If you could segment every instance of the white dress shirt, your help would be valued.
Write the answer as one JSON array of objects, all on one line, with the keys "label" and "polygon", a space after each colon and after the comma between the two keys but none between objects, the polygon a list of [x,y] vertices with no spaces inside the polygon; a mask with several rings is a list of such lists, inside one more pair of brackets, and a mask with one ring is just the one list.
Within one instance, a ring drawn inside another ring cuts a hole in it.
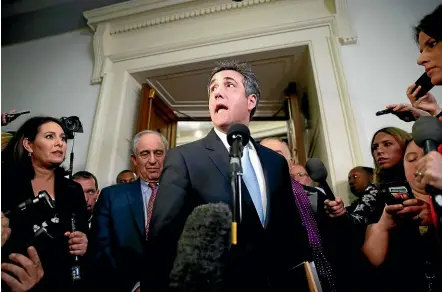
[{"label": "white dress shirt", "polygon": [[[266,218],[267,204],[266,186],[265,181],[264,175],[261,163],[258,156],[257,152],[253,145],[250,141],[245,147],[247,147],[252,165],[254,169],[258,182],[261,194],[262,205],[263,207],[264,219]],[[228,151],[230,151],[230,146],[227,140],[227,135],[215,128],[214,129],[216,134],[221,140]],[[243,165],[245,159],[244,155],[241,160]]]}]

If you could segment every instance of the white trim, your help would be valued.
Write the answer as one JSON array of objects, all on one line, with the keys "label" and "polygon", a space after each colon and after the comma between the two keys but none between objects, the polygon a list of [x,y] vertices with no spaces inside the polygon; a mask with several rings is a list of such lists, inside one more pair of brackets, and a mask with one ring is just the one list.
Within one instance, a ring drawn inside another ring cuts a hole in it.
[{"label": "white trim", "polygon": [[[204,17],[196,17],[190,21],[185,19],[111,35],[112,29],[125,23],[129,26],[130,12],[139,20],[148,16],[152,19],[184,11],[187,6],[173,5],[181,1],[163,1],[164,6],[155,10],[142,10],[160,4],[158,0],[138,0],[86,13],[90,25],[97,28],[94,43],[96,57],[93,74],[93,81],[103,80],[92,133],[86,168],[99,175],[99,180],[106,184],[111,183],[114,177],[125,165],[115,160],[116,154],[129,152],[129,143],[118,143],[118,139],[128,137],[132,127],[131,123],[122,123],[123,119],[137,120],[136,114],[124,105],[128,96],[139,88],[137,74],[157,69],[194,63],[228,57],[307,45],[309,48],[315,81],[321,119],[320,124],[322,139],[327,144],[322,146],[325,164],[329,166],[330,179],[336,193],[347,201],[347,173],[353,166],[363,162],[350,101],[348,95],[339,54],[339,32],[346,27],[338,24],[337,15],[344,10],[343,1],[337,6],[340,10],[335,14],[328,12],[322,0],[253,0],[253,5],[241,11],[241,15],[233,9],[219,13],[213,13],[210,18]],[[208,117],[208,110],[202,108],[203,104],[191,104],[184,113],[196,117]],[[202,29],[200,37],[195,37],[194,30],[184,26],[189,24],[191,28],[211,25],[216,24],[216,31]],[[182,0],[190,5],[190,11],[207,6],[207,2],[198,0],[190,1]],[[273,103],[261,103],[257,113],[274,113]],[[219,25],[224,22],[239,23],[244,20],[253,21],[248,25],[231,27]],[[170,32],[175,34],[152,42],[152,38]],[[225,4],[228,0],[214,0],[218,6]],[[346,33],[342,35],[350,37],[352,33]],[[345,13],[341,13],[338,17],[345,17]]]}]

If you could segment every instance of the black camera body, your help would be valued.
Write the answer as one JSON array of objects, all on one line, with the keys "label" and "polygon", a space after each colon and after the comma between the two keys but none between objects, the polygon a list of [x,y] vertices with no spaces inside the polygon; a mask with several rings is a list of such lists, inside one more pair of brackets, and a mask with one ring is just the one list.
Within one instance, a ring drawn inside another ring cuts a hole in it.
[{"label": "black camera body", "polygon": [[60,119],[67,132],[66,134],[68,139],[73,139],[75,133],[83,133],[83,129],[82,124],[78,116],[72,116],[68,117],[63,117]]}]

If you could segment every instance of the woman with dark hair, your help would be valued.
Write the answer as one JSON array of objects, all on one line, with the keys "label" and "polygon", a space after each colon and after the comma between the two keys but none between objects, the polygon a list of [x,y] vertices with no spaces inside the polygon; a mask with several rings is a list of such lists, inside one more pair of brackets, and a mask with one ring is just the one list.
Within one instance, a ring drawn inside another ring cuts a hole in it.
[{"label": "woman with dark hair", "polygon": [[[414,29],[414,34],[415,40],[420,49],[420,54],[417,61],[419,65],[424,66],[427,74],[431,79],[431,83],[436,86],[442,85],[442,5],[439,5],[432,13],[425,16]],[[420,85],[416,88],[414,83],[407,88],[406,94],[411,104],[391,104],[386,107],[391,108],[396,112],[409,112],[413,114],[416,119],[420,117],[429,115],[439,117],[442,121],[442,109],[438,104],[436,98],[429,92],[419,98],[416,97],[421,89]]]},{"label": "woman with dark hair", "polygon": [[[13,210],[24,201],[37,197],[40,192],[46,191],[55,206],[51,208],[50,204],[38,204],[30,206],[23,211],[15,211],[10,213],[9,224],[11,236],[2,248],[2,255],[7,256],[11,253],[23,253],[27,246],[31,245],[35,247],[40,257],[44,272],[44,276],[34,289],[41,291],[68,291],[71,286],[71,269],[74,256],[83,256],[86,252],[88,243],[86,233],[88,229],[86,204],[81,186],[77,183],[65,178],[65,171],[60,166],[65,159],[67,138],[65,129],[59,120],[51,117],[33,117],[26,121],[19,129],[2,153],[2,207],[2,212]],[[71,232],[72,228],[71,221],[73,217],[76,222],[76,232]]]},{"label": "woman with dark hair", "polygon": [[405,174],[415,198],[404,201],[402,204],[394,204],[385,206],[378,222],[369,226],[367,230],[365,242],[362,250],[372,264],[377,267],[378,274],[381,278],[379,282],[383,291],[442,291],[442,279],[441,250],[437,238],[435,230],[436,219],[431,208],[431,199],[425,190],[425,184],[421,182],[416,174],[419,170],[418,162],[424,155],[424,151],[411,140],[406,147],[404,158],[404,164]]}]

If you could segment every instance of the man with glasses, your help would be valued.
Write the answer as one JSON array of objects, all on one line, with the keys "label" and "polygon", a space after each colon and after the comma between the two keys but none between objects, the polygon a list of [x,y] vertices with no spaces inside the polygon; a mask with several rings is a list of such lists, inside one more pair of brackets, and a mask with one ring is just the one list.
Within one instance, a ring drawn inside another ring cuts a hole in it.
[{"label": "man with glasses", "polygon": [[305,168],[300,164],[295,164],[291,167],[290,172],[291,176],[297,181],[301,184],[307,186],[314,186],[314,184],[312,180],[308,174]]},{"label": "man with glasses", "polygon": [[91,275],[94,283],[99,285],[100,290],[107,291],[139,291],[140,274],[143,270],[145,264],[144,260],[146,243],[153,206],[158,189],[158,182],[163,169],[163,165],[168,147],[168,143],[164,136],[154,131],[147,130],[139,133],[134,137],[131,158],[139,173],[139,179],[131,183],[114,185],[103,189],[97,202],[91,230],[90,243],[93,262]]}]

